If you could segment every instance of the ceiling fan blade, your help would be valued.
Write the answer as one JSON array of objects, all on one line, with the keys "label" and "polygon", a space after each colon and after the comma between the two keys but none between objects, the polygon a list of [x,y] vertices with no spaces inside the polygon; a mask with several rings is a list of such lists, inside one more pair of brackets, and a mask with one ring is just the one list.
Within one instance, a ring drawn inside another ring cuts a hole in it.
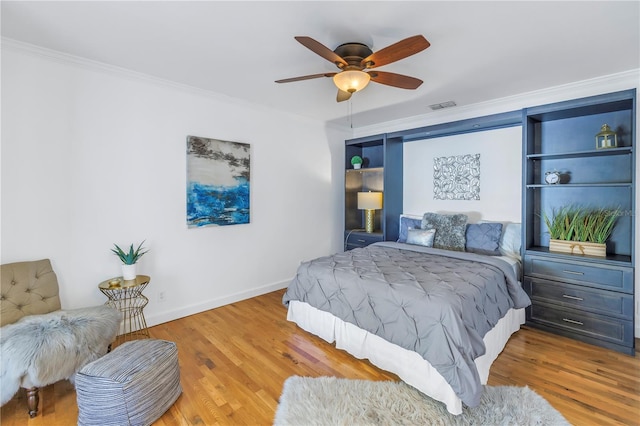
[{"label": "ceiling fan blade", "polygon": [[323,73],[319,74],[316,74],[303,76],[284,79],[278,80],[274,82],[278,83],[285,83],[298,81],[312,79],[324,77],[332,77],[336,75],[338,73]]},{"label": "ceiling fan blade", "polygon": [[315,53],[333,63],[341,69],[349,64],[345,60],[330,49],[317,41],[309,37],[303,36],[296,36],[295,39],[303,45]]},{"label": "ceiling fan blade", "polygon": [[373,53],[361,61],[361,67],[370,68],[379,67],[400,60],[424,50],[430,46],[430,43],[421,35],[417,35],[412,37],[407,38]]},{"label": "ceiling fan blade", "polygon": [[377,71],[373,71],[368,73],[371,77],[371,81],[382,84],[405,89],[415,89],[419,87],[423,82],[422,80],[412,77],[404,75],[389,72]]},{"label": "ceiling fan blade", "polygon": [[348,92],[338,89],[337,98],[336,97],[337,102],[342,102],[350,99],[352,93]]}]

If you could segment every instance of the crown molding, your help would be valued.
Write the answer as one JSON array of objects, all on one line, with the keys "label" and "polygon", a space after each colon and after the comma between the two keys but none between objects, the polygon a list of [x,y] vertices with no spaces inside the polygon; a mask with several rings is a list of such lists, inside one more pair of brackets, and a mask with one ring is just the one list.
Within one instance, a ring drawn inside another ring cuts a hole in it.
[{"label": "crown molding", "polygon": [[209,96],[214,96],[224,100],[235,99],[214,92],[175,82],[124,68],[85,58],[50,49],[9,38],[2,37],[2,49],[8,49],[20,53],[25,53],[34,56],[48,59],[52,61],[67,65],[73,65],[93,71],[99,71],[105,73],[136,80],[140,80],[193,93],[203,94]]},{"label": "crown molding", "polygon": [[[475,104],[445,109],[368,126],[350,128],[350,126],[329,122],[323,124],[333,129],[351,133],[353,138],[455,121],[514,110],[523,108],[609,92],[640,87],[640,68],[615,74],[598,77],[488,101]],[[46,48],[6,37],[1,37],[1,48],[46,59],[66,65],[72,65],[82,68],[136,81],[142,81],[162,87],[173,89],[225,103],[229,103],[260,112],[278,113],[304,122],[315,123],[319,122],[308,117],[274,109],[269,107],[253,103],[216,92],[179,83],[124,68]]]},{"label": "crown molding", "polygon": [[[279,110],[266,106],[250,102],[213,91],[192,86],[153,76],[148,74],[66,53],[5,37],[1,37],[1,50],[8,50],[45,59],[65,65],[74,66],[95,72],[101,72],[105,74],[140,82],[144,82],[161,87],[180,91],[197,96],[205,97],[226,104],[232,104],[262,113],[278,114],[289,117],[287,119],[295,118],[296,121],[327,125],[312,118]],[[343,126],[330,126],[336,129],[346,131]]]},{"label": "crown molding", "polygon": [[450,122],[499,113],[578,98],[611,92],[636,88],[640,88],[640,68],[618,73],[570,83],[479,103],[446,109],[368,126],[354,128],[354,137],[360,137],[409,129]]}]

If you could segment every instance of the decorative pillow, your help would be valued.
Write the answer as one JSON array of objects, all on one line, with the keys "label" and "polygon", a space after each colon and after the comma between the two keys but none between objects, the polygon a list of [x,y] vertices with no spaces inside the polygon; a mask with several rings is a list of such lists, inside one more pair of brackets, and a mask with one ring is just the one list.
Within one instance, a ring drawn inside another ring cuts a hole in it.
[{"label": "decorative pillow", "polygon": [[467,214],[459,214],[447,215],[428,212],[424,214],[421,227],[424,229],[436,229],[433,247],[443,249],[455,251],[465,251],[465,238],[467,218]]},{"label": "decorative pillow", "polygon": [[520,252],[521,246],[521,223],[510,223],[507,224],[501,239],[499,248],[502,255],[504,255],[521,260]]},{"label": "decorative pillow", "polygon": [[497,256],[501,255],[499,247],[503,224],[499,223],[483,223],[481,224],[468,224],[466,231],[466,251],[481,254],[493,256]]},{"label": "decorative pillow", "polygon": [[409,244],[419,245],[429,247],[433,247],[434,238],[436,233],[435,229],[424,230],[422,229],[408,229],[406,243]]},{"label": "decorative pillow", "polygon": [[399,230],[399,237],[397,241],[401,243],[405,243],[407,239],[407,231],[410,229],[421,229],[422,219],[421,217],[414,217],[406,215],[400,215]]}]

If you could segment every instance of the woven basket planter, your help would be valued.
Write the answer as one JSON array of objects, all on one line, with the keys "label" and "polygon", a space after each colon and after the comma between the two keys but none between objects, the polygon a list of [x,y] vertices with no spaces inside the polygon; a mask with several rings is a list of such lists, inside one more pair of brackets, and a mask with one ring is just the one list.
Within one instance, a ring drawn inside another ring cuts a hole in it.
[{"label": "woven basket planter", "polygon": [[606,257],[606,244],[602,243],[583,242],[552,239],[550,239],[549,248],[550,252],[564,253],[602,257]]}]

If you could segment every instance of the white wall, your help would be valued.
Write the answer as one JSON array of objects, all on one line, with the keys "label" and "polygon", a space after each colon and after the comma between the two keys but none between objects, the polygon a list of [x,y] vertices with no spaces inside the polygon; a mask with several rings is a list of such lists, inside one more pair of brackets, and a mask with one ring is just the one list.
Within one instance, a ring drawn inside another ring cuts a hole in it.
[{"label": "white wall", "polygon": [[[518,177],[522,175],[522,126],[515,127],[408,142],[404,144],[403,209],[404,214],[421,215],[425,212],[465,212],[469,217],[469,221],[488,220],[506,222],[521,222],[521,181]],[[462,155],[480,153],[480,200],[434,200],[434,158]]]},{"label": "white wall", "polygon": [[[143,241],[150,250],[139,263],[139,273],[151,275],[151,282],[145,293],[151,300],[145,311],[148,323],[152,325],[285,287],[301,261],[334,252],[341,248],[344,140],[351,136],[340,129],[326,128],[324,124],[277,113],[221,97],[47,51],[2,45],[2,176],[1,263],[50,257],[59,280],[63,307],[71,308],[103,303],[106,298],[97,290],[97,283],[121,273],[118,259],[109,251],[113,244],[126,245]],[[187,229],[185,216],[186,162],[185,152],[187,134],[251,144],[251,224]],[[159,292],[165,293],[165,301],[159,302]]]}]

